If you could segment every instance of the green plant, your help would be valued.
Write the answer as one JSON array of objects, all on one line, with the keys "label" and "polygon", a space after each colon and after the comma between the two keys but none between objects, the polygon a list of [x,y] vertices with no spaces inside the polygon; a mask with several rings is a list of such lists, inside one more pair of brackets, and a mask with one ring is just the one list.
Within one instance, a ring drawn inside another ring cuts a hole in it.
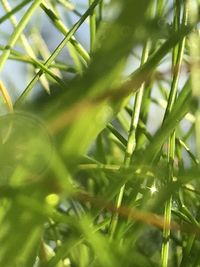
[{"label": "green plant", "polygon": [[[181,266],[200,267],[199,244],[200,185],[198,181],[199,175],[200,132],[199,123],[199,60],[200,42],[198,25],[199,21],[199,1],[191,0],[174,0],[171,4],[167,1],[132,0],[118,1],[89,0],[82,15],[79,4],[64,0],[21,1],[11,8],[7,0],[2,0],[1,4],[5,11],[0,20],[0,24],[10,20],[13,26],[13,33],[5,36],[6,45],[0,44],[0,70],[4,70],[8,60],[24,63],[31,78],[25,89],[15,99],[12,90],[1,81],[2,105],[8,109],[0,118],[1,151],[0,160],[0,244],[0,266],[40,267],[89,266]],[[59,34],[64,35],[63,39],[51,53],[40,31],[34,25],[34,17],[41,10]],[[90,48],[88,52],[75,35],[80,27],[88,22],[90,39]],[[69,30],[65,24],[64,15],[74,13],[78,21]],[[70,55],[61,60],[58,55],[66,48]],[[21,17],[18,24],[15,15],[18,11]],[[40,92],[34,95],[38,80]],[[160,112],[162,116],[161,121],[157,116]],[[153,128],[154,121],[160,124]],[[168,68],[163,70],[164,63]]]}]

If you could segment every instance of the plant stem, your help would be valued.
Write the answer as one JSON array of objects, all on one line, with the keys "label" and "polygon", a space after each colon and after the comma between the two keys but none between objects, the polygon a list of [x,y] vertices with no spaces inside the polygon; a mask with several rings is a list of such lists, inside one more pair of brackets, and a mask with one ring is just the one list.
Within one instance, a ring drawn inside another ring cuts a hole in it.
[{"label": "plant stem", "polygon": [[[43,2],[40,6],[50,19],[55,26],[62,34],[67,35],[69,31],[62,21],[59,18],[55,12],[51,9]],[[69,41],[70,45],[68,43],[68,47],[70,50],[71,55],[74,60],[74,52],[71,48],[71,45],[72,45],[81,57],[88,63],[90,59],[90,57],[86,50],[84,49],[80,43],[79,44],[73,35],[72,37]]]},{"label": "plant stem", "polygon": [[25,14],[22,18],[12,34],[7,44],[4,49],[5,49],[1,56],[0,57],[0,71],[2,70],[10,54],[10,50],[13,48],[21,34],[31,18],[34,12],[38,7],[41,4],[42,0],[35,0],[28,10],[27,10]]},{"label": "plant stem", "polygon": [[[196,142],[198,159],[200,160],[200,138],[198,138],[200,135],[200,96],[199,89],[200,75],[199,77],[200,69],[199,65],[200,51],[200,34],[198,29],[191,34],[191,35],[189,39],[190,50],[191,64],[191,77],[192,93],[194,102],[196,106],[195,115],[195,126]],[[193,3],[193,1],[189,0],[188,1],[188,7],[190,14],[190,23],[194,23],[198,21],[198,6]]]},{"label": "plant stem", "polygon": [[0,18],[0,24],[7,20],[8,18],[20,10],[27,4],[32,0],[25,0],[23,1],[14,8],[8,12],[6,12],[6,14]]},{"label": "plant stem", "polygon": [[[135,149],[136,143],[136,131],[138,123],[140,111],[142,100],[144,88],[144,82],[141,86],[140,90],[136,93],[134,107],[132,114],[129,132],[127,144],[125,153],[124,162],[124,166],[127,167],[130,165],[131,161],[131,157]],[[115,232],[117,226],[118,220],[118,215],[114,214],[111,219],[110,227],[109,232],[110,230],[110,237],[112,238]],[[145,63],[148,57],[150,48],[150,44],[148,41],[144,47],[141,61],[141,65]],[[124,193],[125,189],[125,183],[120,189],[120,191],[116,201],[116,207],[118,208],[121,206]]]},{"label": "plant stem", "polygon": [[[178,84],[180,74],[182,59],[183,59],[185,42],[185,38],[183,38],[178,47],[177,57],[173,57],[172,67],[173,71],[173,78],[169,97],[168,102],[163,121],[165,124],[165,120],[171,111],[174,105],[176,98],[177,94]],[[166,267],[168,266],[169,256],[169,248],[170,242],[169,244],[170,229],[171,215],[172,201],[172,197],[170,197],[166,202],[165,206],[164,217],[163,239],[162,248],[161,261],[161,265],[162,267]],[[173,169],[175,153],[175,131],[170,135],[169,139],[168,148],[168,176],[166,182],[169,183],[173,181]],[[182,22],[183,26],[187,24],[187,12],[186,3],[184,6],[184,12]],[[175,21],[177,19],[176,12],[174,17]],[[180,7],[177,11],[177,12],[181,12]],[[175,46],[174,51],[176,48]]]},{"label": "plant stem", "polygon": [[[96,16],[95,11],[94,9],[90,16],[90,52],[92,52],[94,48],[95,41],[96,35]],[[87,0],[89,1],[89,5],[90,5],[95,1],[93,0]]]},{"label": "plant stem", "polygon": [[[31,64],[35,66],[45,70],[47,68],[44,65],[45,62],[41,60],[31,58],[31,57],[21,53],[13,49],[11,49],[11,51],[10,55],[8,59],[19,61]],[[68,66],[62,62],[58,62],[51,64],[50,68],[55,68],[60,70],[69,72],[71,73],[75,73],[75,69],[71,66]],[[0,45],[0,50],[3,50],[4,48],[4,46]],[[51,72],[47,73],[51,76]],[[49,67],[48,70],[49,72]]]},{"label": "plant stem", "polygon": [[162,16],[164,9],[164,0],[157,0],[157,5],[156,3],[157,7],[157,14],[158,16]]},{"label": "plant stem", "polygon": [[[23,45],[25,50],[27,53],[31,58],[36,59],[36,56],[33,50],[26,37],[23,33],[22,33],[21,32],[20,39]],[[43,77],[41,77],[40,80],[41,84],[46,91],[49,92],[49,86],[48,81],[45,76]],[[7,13],[8,14],[11,10],[10,6],[7,0],[2,0],[2,4],[4,8]],[[9,17],[12,24],[14,28],[16,28],[18,23],[14,15],[12,15]]]},{"label": "plant stem", "polygon": [[5,102],[8,108],[9,112],[13,112],[13,106],[12,101],[7,89],[6,88],[2,81],[0,81],[0,91],[2,94]]},{"label": "plant stem", "polygon": [[99,2],[98,11],[98,15],[97,24],[97,28],[99,26],[103,18],[103,4],[104,4],[103,0],[101,0],[100,4]]},{"label": "plant stem", "polygon": [[[97,5],[101,0],[95,0],[93,3],[83,15],[80,19],[71,29],[67,34],[60,44],[57,47],[45,63],[44,65],[47,67],[49,67],[54,60],[72,37],[74,34],[82,24],[87,18],[90,14],[91,12]],[[32,89],[34,85],[35,85],[39,78],[43,73],[43,72],[41,69],[35,76],[29,84],[16,102],[15,105],[17,105],[21,103]]]},{"label": "plant stem", "polygon": [[58,1],[62,6],[63,4],[63,8],[64,7],[71,11],[79,17],[81,17],[82,16],[80,12],[78,11],[74,5],[75,4],[73,4],[69,1],[62,0],[58,0]]}]

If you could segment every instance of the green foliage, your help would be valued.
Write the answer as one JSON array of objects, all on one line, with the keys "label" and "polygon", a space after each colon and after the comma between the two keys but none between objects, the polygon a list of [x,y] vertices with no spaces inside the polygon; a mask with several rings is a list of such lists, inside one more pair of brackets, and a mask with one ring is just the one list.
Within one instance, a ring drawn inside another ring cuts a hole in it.
[{"label": "green foliage", "polygon": [[[5,12],[0,19],[0,26],[10,20],[13,26],[13,33],[4,37],[6,45],[0,44],[0,69],[5,71],[5,65],[11,60],[25,64],[27,73],[31,76],[31,80],[23,91],[19,87],[17,92],[21,92],[13,102],[14,92],[3,85],[7,81],[0,82],[1,100],[0,135],[1,146],[0,163],[0,266],[40,267],[133,266],[139,267],[146,266],[186,266],[195,267],[200,266],[199,249],[200,186],[199,181],[199,94],[197,89],[199,65],[199,13],[195,11],[200,8],[198,1],[174,1],[171,7],[168,1],[130,0],[123,1],[115,0],[111,1],[95,0],[83,1],[86,10],[81,14],[81,6],[72,1],[21,1],[11,8],[7,0],[1,0]],[[34,29],[34,18],[39,13],[39,9],[43,12],[42,16],[47,18],[60,35],[64,35],[63,39],[51,53],[41,34],[42,28]],[[82,25],[89,23],[90,45],[90,52],[82,45],[76,33]],[[77,22],[68,30],[64,17],[73,14],[77,17]],[[60,60],[59,55],[63,50],[67,50],[70,57]],[[163,71],[163,63],[167,65],[170,71]],[[158,127],[152,131],[154,121],[159,123]],[[140,62],[137,67],[129,61],[138,62],[138,58]],[[14,17],[19,12],[20,22]],[[41,92],[36,92],[38,81]],[[157,118],[158,112],[164,117]]]}]

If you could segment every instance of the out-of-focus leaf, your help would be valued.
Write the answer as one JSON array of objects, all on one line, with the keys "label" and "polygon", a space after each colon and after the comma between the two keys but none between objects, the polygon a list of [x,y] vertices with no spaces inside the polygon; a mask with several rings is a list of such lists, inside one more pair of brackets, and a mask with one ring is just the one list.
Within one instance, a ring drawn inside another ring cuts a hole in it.
[{"label": "out-of-focus leaf", "polygon": [[54,100],[50,110],[47,104],[44,114],[48,117],[48,124],[53,133],[62,132],[64,126],[64,136],[60,144],[62,148],[62,153],[66,155],[79,154],[83,153],[87,149],[90,142],[106,124],[113,115],[113,110],[109,103],[105,100],[99,101],[98,97],[109,90],[112,92],[114,87],[118,86],[120,83],[122,71],[133,46],[138,45],[138,31],[142,29],[143,22],[146,18],[146,12],[151,1],[143,0],[138,3],[131,0],[124,2],[116,1],[114,6],[117,10],[119,15],[105,26],[101,31],[97,46],[88,69],[82,77],[69,84],[70,89]]},{"label": "out-of-focus leaf", "polygon": [[38,252],[43,231],[43,227],[48,217],[48,207],[52,203],[48,201],[53,193],[59,199],[56,194],[63,190],[67,193],[72,190],[72,185],[68,179],[68,174],[54,152],[52,140],[49,136],[47,131],[42,123],[30,114],[15,113],[4,116],[0,118],[0,137],[1,145],[0,162],[1,166],[0,173],[0,240],[1,247],[0,254],[0,266],[18,266],[22,267],[33,266]]},{"label": "out-of-focus leaf", "polygon": [[175,128],[176,126],[183,118],[189,111],[191,103],[190,102],[191,98],[190,81],[189,79],[185,84],[173,108],[171,113],[162,126],[157,132],[154,136],[149,145],[146,149],[147,149],[148,153],[144,159],[145,160],[150,162],[154,160],[162,146],[162,145],[166,140],[167,138]]},{"label": "out-of-focus leaf", "polygon": [[[159,62],[167,53],[184,35],[188,33],[191,28],[182,28],[179,33],[175,34],[160,47],[160,48],[142,67],[135,71],[131,78],[120,87],[119,82],[112,82],[117,74],[118,78],[121,72],[121,67],[125,61],[125,53],[128,57],[128,49],[121,54],[118,50],[118,56],[113,57],[116,63],[112,65],[110,64],[106,65],[109,55],[106,53],[104,58],[104,49],[107,52],[107,48],[102,45],[102,56],[106,63],[101,67],[107,69],[107,75],[103,70],[101,74],[99,74],[102,62],[98,57],[98,49],[88,70],[82,78],[69,84],[70,89],[69,92],[63,93],[52,101],[50,110],[47,103],[43,114],[47,117],[47,121],[48,126],[54,135],[56,136],[63,155],[68,156],[76,155],[84,153],[91,142],[106,125],[116,112],[118,112],[131,93],[133,89],[135,90],[152,74],[153,70]],[[109,50],[111,54],[115,53],[114,44],[113,45],[113,49]],[[98,73],[93,65],[94,64],[98,65],[99,71]],[[127,39],[128,44],[132,40],[130,34],[130,40]],[[110,35],[112,31],[110,28],[108,35]],[[115,68],[118,62],[119,69]],[[93,78],[89,80],[89,74]],[[142,4],[139,8],[138,9],[142,8]],[[128,9],[128,2],[126,6]]]},{"label": "out-of-focus leaf", "polygon": [[[33,266],[36,257],[40,242],[40,240],[43,229],[44,218],[36,213],[32,210],[24,207],[21,202],[23,197],[23,195],[19,196],[10,200],[1,200],[1,207],[0,212],[1,214],[0,225],[1,223],[0,236],[1,249],[0,254],[0,265],[9,267],[14,266],[19,266],[24,267],[29,266]],[[32,194],[28,197],[34,197]]]},{"label": "out-of-focus leaf", "polygon": [[[30,114],[20,113],[13,113],[0,117],[0,139],[1,143],[0,166],[1,179],[0,184],[4,178],[4,180],[11,177],[16,168],[20,167],[29,172],[36,174],[40,174],[45,171],[48,166],[50,162],[53,150],[53,146],[52,141],[48,132],[45,128],[44,124],[36,117]],[[16,185],[16,179],[14,182]]]}]

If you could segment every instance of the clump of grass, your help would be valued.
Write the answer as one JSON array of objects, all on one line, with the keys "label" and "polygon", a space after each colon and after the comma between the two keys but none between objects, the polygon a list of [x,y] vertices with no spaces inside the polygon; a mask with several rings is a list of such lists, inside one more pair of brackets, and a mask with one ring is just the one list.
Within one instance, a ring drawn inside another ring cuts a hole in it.
[{"label": "clump of grass", "polygon": [[[62,267],[67,266],[163,266],[197,267],[200,263],[199,250],[199,236],[200,186],[198,181],[199,175],[199,94],[198,90],[199,74],[199,46],[200,42],[198,25],[199,21],[199,2],[190,0],[169,2],[140,0],[112,1],[95,0],[83,1],[84,7],[74,1],[22,1],[18,4],[3,0],[1,4],[5,11],[0,17],[0,24],[10,21],[13,28],[12,34],[5,35],[4,44],[0,44],[0,69],[5,72],[5,67],[11,60],[27,66],[21,77],[29,76],[30,80],[23,89],[17,87],[17,97],[10,81],[5,77],[12,78],[12,73],[3,74],[0,89],[2,96],[1,106],[5,108],[0,117],[1,152],[0,161],[0,217],[1,223],[0,240],[3,245],[0,251],[0,266]],[[49,35],[53,27],[57,32],[58,38],[63,38],[53,50],[42,34],[42,25],[36,31],[34,24],[41,12],[43,18],[48,19],[50,24]],[[82,44],[77,33],[83,25],[88,28],[88,51]],[[65,16],[70,21],[72,14],[77,21],[71,26],[66,23]]]}]

